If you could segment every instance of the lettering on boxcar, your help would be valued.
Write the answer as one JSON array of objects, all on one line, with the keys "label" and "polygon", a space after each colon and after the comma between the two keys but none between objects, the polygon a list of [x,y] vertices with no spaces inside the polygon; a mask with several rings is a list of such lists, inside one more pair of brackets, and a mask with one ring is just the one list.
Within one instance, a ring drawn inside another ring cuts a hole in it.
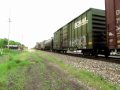
[{"label": "lettering on boxcar", "polygon": [[119,24],[120,22],[120,17],[118,18],[116,18],[116,23]]},{"label": "lettering on boxcar", "polygon": [[120,9],[118,10],[116,10],[116,30],[118,36],[120,33]]},{"label": "lettering on boxcar", "polygon": [[76,22],[75,24],[75,28],[81,27],[82,26],[88,23],[88,21],[86,17],[83,18],[83,19]]},{"label": "lettering on boxcar", "polygon": [[118,25],[117,27],[116,25],[116,30],[119,31],[120,31],[120,25]]},{"label": "lettering on boxcar", "polygon": [[116,16],[120,15],[120,10],[116,10]]},{"label": "lettering on boxcar", "polygon": [[119,24],[120,22],[120,10],[116,10],[116,23]]},{"label": "lettering on boxcar", "polygon": [[116,30],[117,34],[120,34],[120,25],[118,25],[117,27],[116,25]]},{"label": "lettering on boxcar", "polygon": [[120,22],[120,10],[116,10],[116,23],[119,24]]}]

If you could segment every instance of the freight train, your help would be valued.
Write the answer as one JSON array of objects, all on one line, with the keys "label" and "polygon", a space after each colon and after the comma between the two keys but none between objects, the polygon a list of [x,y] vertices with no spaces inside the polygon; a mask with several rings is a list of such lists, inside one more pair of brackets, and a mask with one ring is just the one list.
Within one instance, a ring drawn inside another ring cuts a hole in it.
[{"label": "freight train", "polygon": [[108,57],[110,54],[111,50],[115,50],[119,51],[120,49],[120,0],[106,0],[105,2],[106,6],[106,10],[105,11],[103,10],[91,8],[86,11],[79,16],[74,19],[59,29],[55,32],[53,38],[42,42],[35,45],[40,47],[37,48],[44,50],[49,50],[57,52],[61,52],[65,53],[69,50],[70,51],[81,50],[84,56],[85,55],[96,56],[99,54],[105,55],[105,57]]},{"label": "freight train", "polygon": [[107,26],[106,24],[107,30],[107,38],[108,48],[111,50],[120,51],[120,0],[105,0],[105,4],[106,14],[106,20]]},{"label": "freight train", "polygon": [[[62,27],[54,33],[54,37],[52,39],[44,41],[39,44],[42,44],[37,46],[41,46],[44,45],[44,51],[45,50],[51,50],[57,52],[65,52],[65,54],[68,50],[72,51],[77,50],[81,50],[84,56],[85,55],[92,55],[103,54],[107,57],[109,55],[109,51],[107,46],[106,37],[107,36],[106,33],[105,11],[103,10],[96,9],[90,8],[85,12],[68,23]],[[41,49],[43,49],[42,47],[38,47]]]}]

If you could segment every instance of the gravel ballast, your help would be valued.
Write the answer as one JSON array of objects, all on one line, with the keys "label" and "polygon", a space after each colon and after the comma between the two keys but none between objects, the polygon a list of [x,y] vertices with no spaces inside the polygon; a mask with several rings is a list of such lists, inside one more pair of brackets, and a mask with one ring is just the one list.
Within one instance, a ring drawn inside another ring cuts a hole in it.
[{"label": "gravel ballast", "polygon": [[73,65],[73,66],[81,69],[85,69],[96,74],[100,75],[111,82],[116,83],[114,84],[119,84],[120,86],[120,64],[115,63],[111,62],[108,62],[101,60],[98,61],[98,60],[89,59],[80,57],[75,57],[61,54],[49,52],[45,52],[48,54],[53,55],[51,56],[56,56],[58,58],[62,60],[67,64],[69,64]]}]

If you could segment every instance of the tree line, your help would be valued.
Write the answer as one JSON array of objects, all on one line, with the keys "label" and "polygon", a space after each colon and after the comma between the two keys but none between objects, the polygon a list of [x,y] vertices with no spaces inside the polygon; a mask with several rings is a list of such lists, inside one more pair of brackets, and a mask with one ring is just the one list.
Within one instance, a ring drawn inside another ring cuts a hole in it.
[{"label": "tree line", "polygon": [[[0,48],[5,48],[6,45],[8,45],[8,39],[4,38],[5,39],[0,38]],[[20,42],[12,41],[14,40],[9,40],[9,45],[21,45],[21,43]]]}]

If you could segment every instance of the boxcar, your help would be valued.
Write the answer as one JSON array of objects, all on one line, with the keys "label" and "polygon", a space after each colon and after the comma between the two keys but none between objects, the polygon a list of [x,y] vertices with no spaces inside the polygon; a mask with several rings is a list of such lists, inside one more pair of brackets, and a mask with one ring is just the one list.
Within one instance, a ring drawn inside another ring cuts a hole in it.
[{"label": "boxcar", "polygon": [[92,55],[103,54],[107,56],[109,55],[109,53],[106,40],[106,27],[105,12],[106,11],[102,10],[90,8],[85,12],[70,22],[64,26],[62,27],[54,33],[53,44],[53,49],[56,51],[64,51],[66,52],[68,50],[82,50],[82,53],[85,55]]},{"label": "boxcar", "polygon": [[117,49],[115,50],[120,50],[120,0],[105,0],[106,14],[107,28],[107,40],[109,48],[109,49],[113,50]]}]

